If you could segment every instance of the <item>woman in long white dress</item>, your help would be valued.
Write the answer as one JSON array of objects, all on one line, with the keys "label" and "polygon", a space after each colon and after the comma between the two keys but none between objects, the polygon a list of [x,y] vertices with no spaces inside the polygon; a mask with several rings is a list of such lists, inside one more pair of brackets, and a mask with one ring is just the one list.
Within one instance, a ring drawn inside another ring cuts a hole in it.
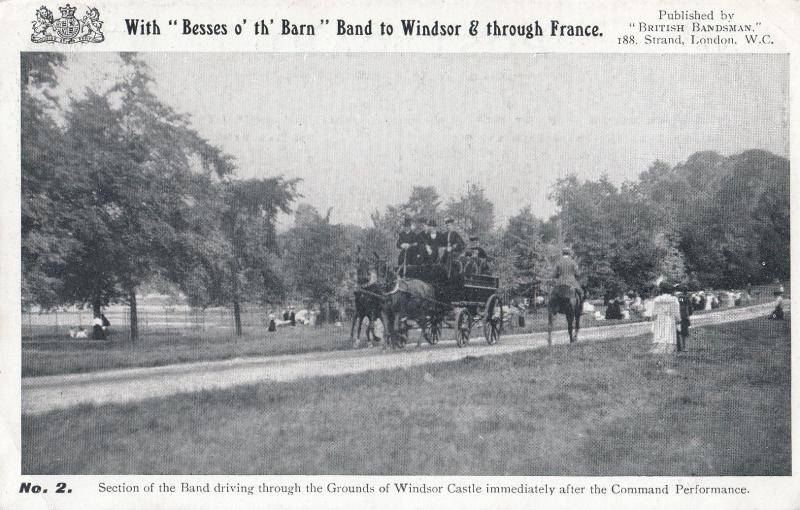
[{"label": "woman in long white dress", "polygon": [[653,343],[650,353],[668,353],[675,352],[677,347],[677,334],[676,327],[680,320],[680,306],[678,298],[671,294],[666,286],[661,286],[661,293],[653,302],[653,314],[654,318],[653,331]]}]

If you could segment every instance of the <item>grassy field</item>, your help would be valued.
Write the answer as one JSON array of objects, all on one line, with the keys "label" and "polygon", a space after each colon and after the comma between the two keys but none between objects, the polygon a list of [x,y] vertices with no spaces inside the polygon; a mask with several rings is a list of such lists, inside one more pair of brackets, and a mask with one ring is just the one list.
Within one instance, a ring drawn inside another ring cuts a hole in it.
[{"label": "grassy field", "polygon": [[169,334],[145,335],[135,342],[104,341],[59,339],[28,341],[22,343],[22,377],[70,373],[75,373],[126,367],[148,367],[196,361],[219,360],[248,356],[273,355],[336,350],[350,348],[352,344],[349,340],[349,328],[329,326],[319,328],[299,327],[283,327],[274,333],[260,332],[248,332],[241,337],[217,332],[176,332]]},{"label": "grassy field", "polygon": [[554,347],[510,355],[476,358],[415,368],[309,380],[288,384],[268,384],[187,394],[126,405],[87,406],[35,416],[22,416],[22,473],[29,474],[361,474],[672,475],[791,475],[790,406],[790,323],[759,319],[693,330],[688,352],[664,357],[649,355],[648,337]]},{"label": "grassy field", "polygon": [[[177,329],[167,332],[144,334],[137,342],[112,340],[107,341],[77,340],[60,337],[42,337],[24,340],[22,344],[22,377],[86,372],[127,367],[146,367],[197,361],[221,360],[239,357],[271,355],[350,349],[350,322],[340,327],[329,325],[319,328],[304,326],[278,328],[276,333],[268,333],[265,328],[248,328],[242,337],[236,337],[230,332],[215,330],[206,331],[192,330],[182,331]],[[515,321],[507,321],[504,334],[519,334],[547,330],[546,312],[526,314],[526,325],[520,328]],[[581,328],[641,321],[637,318],[615,321],[595,321],[588,313],[582,317]],[[566,329],[563,316],[557,316],[554,329]],[[443,338],[450,341],[453,337],[453,331],[447,328],[443,333]],[[481,329],[479,324],[472,335],[481,339]],[[418,332],[412,333],[411,343],[416,343]],[[365,324],[362,328],[361,339],[365,337]]]}]

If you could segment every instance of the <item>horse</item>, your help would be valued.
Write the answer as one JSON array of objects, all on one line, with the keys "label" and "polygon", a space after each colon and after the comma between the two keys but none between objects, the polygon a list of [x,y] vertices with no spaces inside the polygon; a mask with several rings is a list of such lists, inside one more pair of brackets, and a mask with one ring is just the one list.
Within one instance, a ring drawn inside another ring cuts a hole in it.
[{"label": "horse", "polygon": [[[420,327],[424,328],[431,313],[435,311],[435,291],[432,285],[421,280],[412,278],[397,278],[391,291],[385,294],[386,299],[382,311],[382,317],[386,330],[386,337],[387,345],[394,347],[402,347],[407,340],[407,327],[401,325],[400,320],[410,319],[415,321]],[[417,347],[421,346],[421,335],[417,343]]]},{"label": "horse", "polygon": [[[376,320],[381,317],[384,300],[383,295],[383,287],[375,281],[355,290],[354,295],[354,304],[355,312],[352,320],[350,340],[353,342],[353,348],[360,346],[360,336],[362,324],[366,317],[369,321],[366,331],[366,338],[367,342],[371,341],[375,346],[381,339],[376,336],[374,328]],[[355,337],[354,334],[356,323],[358,323],[358,329]]]},{"label": "horse", "polygon": [[[548,305],[548,345],[552,345],[552,332],[553,318],[555,314],[561,313],[566,316],[570,343],[576,342],[578,338],[578,334],[583,303],[582,293],[570,286],[561,284],[554,287],[550,294]],[[574,323],[574,337],[573,334],[573,321]]]}]

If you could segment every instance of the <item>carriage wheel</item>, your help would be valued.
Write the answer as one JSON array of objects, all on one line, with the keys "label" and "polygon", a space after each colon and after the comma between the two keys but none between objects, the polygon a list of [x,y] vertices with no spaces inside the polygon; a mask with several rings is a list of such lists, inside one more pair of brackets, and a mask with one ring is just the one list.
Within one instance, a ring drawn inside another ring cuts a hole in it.
[{"label": "carriage wheel", "polygon": [[464,307],[457,312],[455,328],[455,336],[458,347],[462,347],[468,343],[471,331],[472,321],[469,310]]},{"label": "carriage wheel", "polygon": [[383,340],[385,332],[384,331],[384,326],[382,318],[379,317],[374,320],[370,320],[367,328],[366,335],[368,341],[374,344],[378,344]]},{"label": "carriage wheel", "polygon": [[495,345],[499,340],[501,335],[503,323],[503,317],[502,300],[494,293],[487,301],[485,313],[486,313],[484,324],[484,335],[486,340],[489,345]]},{"label": "carriage wheel", "polygon": [[438,317],[432,317],[426,321],[425,327],[422,328],[422,332],[425,339],[429,344],[434,345],[438,343],[441,336],[442,326],[442,320]]}]

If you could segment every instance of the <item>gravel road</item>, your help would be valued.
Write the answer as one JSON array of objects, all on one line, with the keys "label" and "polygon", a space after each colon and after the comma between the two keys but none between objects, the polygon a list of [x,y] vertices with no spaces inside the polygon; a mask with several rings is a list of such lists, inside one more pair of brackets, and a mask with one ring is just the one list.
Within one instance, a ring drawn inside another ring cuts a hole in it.
[{"label": "gravel road", "polygon": [[[159,367],[118,369],[100,372],[23,378],[21,392],[23,414],[36,414],[86,403],[121,403],[166,396],[178,393],[236,386],[268,381],[293,381],[298,379],[359,373],[374,370],[385,370],[461,359],[467,356],[481,356],[503,354],[546,347],[546,333],[529,334],[504,336],[497,345],[487,346],[482,336],[473,338],[468,346],[457,349],[454,342],[442,340],[438,346],[425,346],[419,349],[409,345],[401,351],[366,349],[238,359],[180,364]],[[693,317],[693,327],[725,323],[765,316],[772,310],[772,303],[748,307],[727,309]],[[645,322],[587,328],[581,330],[580,341],[584,342],[636,336],[651,331],[652,324]],[[566,330],[553,333],[553,344],[567,343]],[[472,335],[478,335],[481,329],[475,328]],[[783,304],[788,310],[788,300]]]}]

